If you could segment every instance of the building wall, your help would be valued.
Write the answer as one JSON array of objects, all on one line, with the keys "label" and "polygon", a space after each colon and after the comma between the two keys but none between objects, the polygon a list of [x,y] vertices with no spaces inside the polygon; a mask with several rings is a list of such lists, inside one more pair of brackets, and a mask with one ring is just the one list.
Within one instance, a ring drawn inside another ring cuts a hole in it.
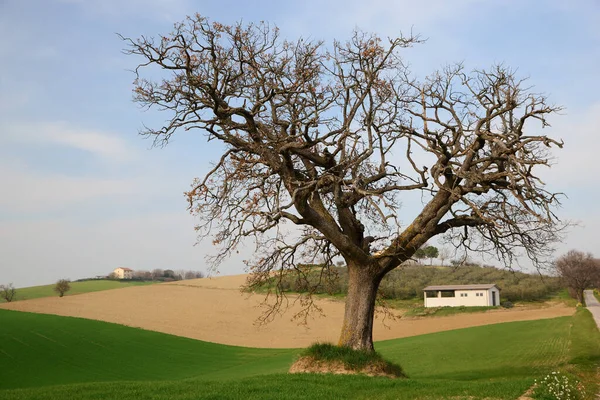
[{"label": "building wall", "polygon": [[129,270],[125,270],[122,268],[118,268],[114,270],[114,272],[120,280],[121,279],[132,279],[133,275],[133,271]]},{"label": "building wall", "polygon": [[441,293],[438,290],[438,297],[428,298],[424,292],[424,303],[425,307],[443,307],[448,306],[452,307],[461,306],[493,306],[492,293],[493,291],[497,297],[496,305],[499,305],[499,301],[498,290],[494,288],[486,290],[455,290],[455,297],[440,297]]}]

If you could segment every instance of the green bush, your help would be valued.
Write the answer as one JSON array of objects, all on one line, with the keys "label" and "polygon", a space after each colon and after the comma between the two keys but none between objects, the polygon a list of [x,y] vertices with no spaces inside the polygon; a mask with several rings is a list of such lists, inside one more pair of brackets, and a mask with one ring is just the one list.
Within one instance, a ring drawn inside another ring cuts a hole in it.
[{"label": "green bush", "polygon": [[515,307],[514,306],[514,304],[510,301],[503,301],[499,304],[504,308],[508,308],[507,309]]}]

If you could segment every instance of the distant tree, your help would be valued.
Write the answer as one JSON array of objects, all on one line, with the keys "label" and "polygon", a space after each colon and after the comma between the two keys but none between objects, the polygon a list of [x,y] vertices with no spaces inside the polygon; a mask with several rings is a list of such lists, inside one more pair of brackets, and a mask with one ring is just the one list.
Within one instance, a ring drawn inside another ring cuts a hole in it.
[{"label": "distant tree", "polygon": [[450,259],[450,264],[455,267],[460,266],[462,263],[462,261],[457,259],[452,259],[451,261]]},{"label": "distant tree", "polygon": [[153,280],[157,280],[164,277],[164,271],[161,269],[156,269],[152,270],[152,278]]},{"label": "distant tree", "polygon": [[433,259],[438,257],[439,253],[438,249],[434,246],[427,246],[426,248],[425,246],[424,252],[425,256],[430,259],[430,264],[431,266],[432,262]]},{"label": "distant tree", "polygon": [[117,280],[119,279],[118,275],[114,272],[110,273],[107,277],[107,279],[112,280]]},{"label": "distant tree", "polygon": [[163,275],[164,278],[176,279],[176,275],[174,271],[173,270],[167,269],[168,270],[164,270]]},{"label": "distant tree", "polygon": [[583,303],[583,293],[585,289],[591,288],[597,283],[600,278],[600,264],[598,260],[593,257],[591,253],[586,253],[571,249],[568,253],[555,260],[554,266],[563,283],[569,290],[571,294],[578,302]]},{"label": "distant tree", "polygon": [[135,279],[142,280],[151,280],[152,278],[152,274],[150,271],[144,270],[137,270],[139,271],[134,271],[133,276]]},{"label": "distant tree", "polygon": [[185,272],[184,277],[184,279],[196,279],[203,278],[204,276],[204,274],[202,272],[198,271],[190,271],[192,270]]},{"label": "distant tree", "polygon": [[428,243],[425,243],[425,244],[415,251],[414,255],[413,253],[413,258],[417,260],[419,262],[424,259],[427,258],[427,255],[425,250],[428,245]]},{"label": "distant tree", "polygon": [[71,288],[70,284],[70,280],[66,279],[60,279],[55,285],[54,287],[54,291],[58,293],[59,297],[63,297],[65,293],[69,291]]},{"label": "distant tree", "polygon": [[442,247],[439,251],[438,257],[441,263],[441,266],[444,266],[444,262],[450,257],[450,251],[448,248]]},{"label": "distant tree", "polygon": [[16,290],[13,286],[11,282],[7,285],[0,285],[0,298],[4,299],[6,302],[10,302],[14,299],[16,294]]}]

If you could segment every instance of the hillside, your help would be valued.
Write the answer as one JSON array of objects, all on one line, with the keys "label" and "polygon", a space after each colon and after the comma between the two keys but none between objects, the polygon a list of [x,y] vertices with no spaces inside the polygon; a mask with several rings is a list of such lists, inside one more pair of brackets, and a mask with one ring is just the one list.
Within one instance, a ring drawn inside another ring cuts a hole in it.
[{"label": "hillside", "polygon": [[[305,347],[316,341],[336,342],[341,328],[344,310],[343,302],[318,298],[317,303],[326,317],[315,314],[305,327],[290,319],[302,308],[293,294],[288,297],[289,308],[285,314],[279,315],[265,327],[255,325],[262,312],[260,305],[264,300],[264,295],[244,293],[238,287],[245,281],[244,275],[208,278],[88,293],[60,298],[52,297],[2,304],[0,308],[86,318],[110,322],[217,343],[242,346],[280,348]],[[414,319],[400,318],[395,320],[385,319],[378,315],[374,325],[374,338],[378,341],[454,329],[513,321],[521,321],[572,315],[576,309],[559,304],[550,307],[535,309],[500,309],[478,314],[466,314],[440,318]]]},{"label": "hillside", "polygon": [[[70,282],[71,289],[64,296],[69,296],[86,293],[136,286],[142,286],[156,283],[158,282],[146,281],[130,281],[108,280],[88,280],[84,281]],[[17,288],[16,295],[13,301],[17,301],[34,299],[48,297],[58,296],[54,289],[55,284],[36,286],[21,288]],[[0,304],[6,301],[4,299],[0,299]]]},{"label": "hillside", "polygon": [[445,332],[377,343],[376,348],[387,359],[401,364],[411,379],[396,380],[341,376],[285,375],[298,349],[270,350],[225,346],[90,320],[0,310],[0,377],[0,399],[62,399],[67,398],[90,399],[225,399],[248,398],[254,399],[345,398],[390,398],[403,399],[448,397],[514,399],[531,386],[533,380],[561,367],[586,373],[586,365],[600,361],[600,336],[587,311],[582,310],[574,316],[535,321],[517,322]]},{"label": "hillside", "polygon": [[[459,284],[479,284],[496,283],[501,289],[501,300],[506,301],[533,301],[546,300],[562,289],[558,278],[537,273],[528,273],[506,269],[501,269],[489,266],[470,265],[458,266],[434,266],[418,264],[402,266],[388,273],[382,281],[379,290],[380,294],[386,298],[402,300],[421,298],[423,288],[430,285]],[[304,273],[299,275],[292,272],[285,277],[281,286],[285,290],[291,292],[303,292],[319,283],[315,293],[340,294],[346,294],[348,280],[346,267],[332,267],[324,279],[320,267],[306,266],[300,270]]]}]

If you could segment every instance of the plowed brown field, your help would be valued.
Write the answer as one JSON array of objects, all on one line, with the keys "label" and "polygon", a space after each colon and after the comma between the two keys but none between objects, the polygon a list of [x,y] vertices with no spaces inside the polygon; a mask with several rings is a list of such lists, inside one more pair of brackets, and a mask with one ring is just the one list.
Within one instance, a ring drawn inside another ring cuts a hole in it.
[{"label": "plowed brown field", "polygon": [[[328,300],[318,300],[318,304],[323,310],[325,317],[314,316],[305,327],[290,319],[300,308],[296,304],[267,325],[259,326],[254,324],[263,311],[259,306],[264,299],[264,295],[241,293],[238,287],[245,282],[245,274],[125,288],[70,296],[45,298],[1,304],[1,308],[23,311],[79,317],[105,321],[218,343],[252,347],[290,348],[305,347],[316,341],[336,342],[342,323],[344,308],[343,302]],[[575,309],[558,304],[543,308],[516,310],[494,310],[483,313],[463,314],[445,317],[413,319],[402,318],[394,320],[387,319],[384,325],[379,317],[375,322],[374,340],[384,340],[468,327],[513,321],[541,319],[572,315]]]}]

